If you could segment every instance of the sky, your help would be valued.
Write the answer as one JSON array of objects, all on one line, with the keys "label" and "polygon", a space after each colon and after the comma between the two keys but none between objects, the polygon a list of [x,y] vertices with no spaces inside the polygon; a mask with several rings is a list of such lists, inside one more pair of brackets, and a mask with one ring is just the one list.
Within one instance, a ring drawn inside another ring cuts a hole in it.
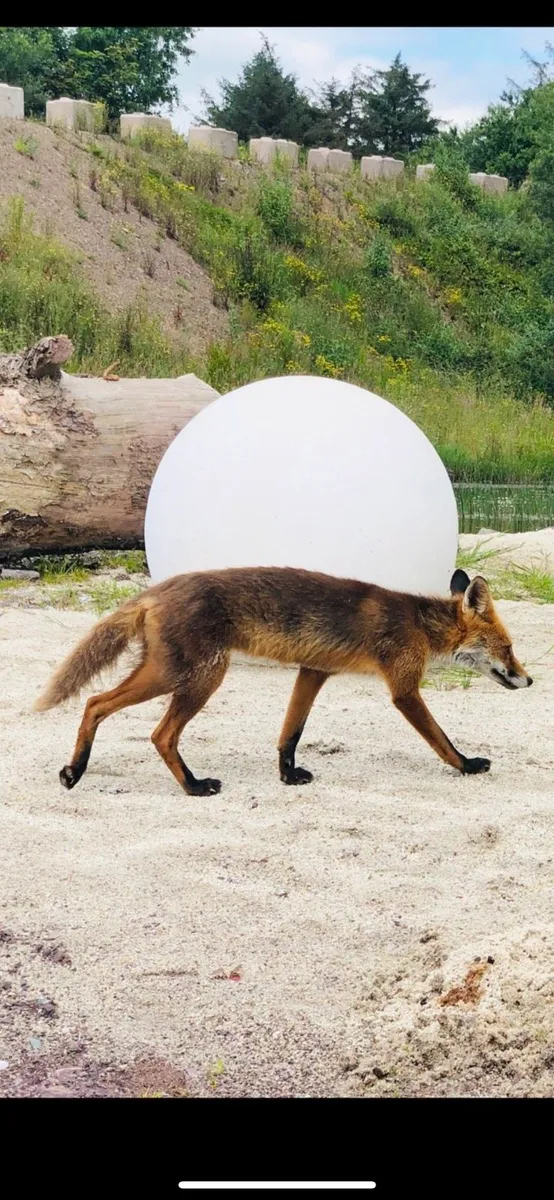
[{"label": "sky", "polygon": [[260,47],[262,31],[274,47],[284,69],[296,75],[302,88],[334,77],[345,82],[355,66],[388,67],[398,51],[412,70],[420,72],[434,84],[429,96],[434,115],[463,127],[476,121],[492,102],[497,101],[509,77],[522,85],[530,80],[530,70],[521,53],[524,49],[540,59],[544,57],[545,42],[554,42],[554,27],[498,27],[227,27],[202,28],[191,42],[196,54],[180,69],[177,81],[184,107],[175,110],[172,119],[175,128],[184,133],[202,112],[201,88],[218,99],[218,80],[223,77],[235,81],[242,67]]}]

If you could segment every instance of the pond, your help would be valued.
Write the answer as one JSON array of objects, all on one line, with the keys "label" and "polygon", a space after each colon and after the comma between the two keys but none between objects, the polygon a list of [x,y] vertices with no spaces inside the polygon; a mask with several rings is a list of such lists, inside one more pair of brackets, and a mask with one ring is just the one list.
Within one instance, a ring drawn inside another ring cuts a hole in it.
[{"label": "pond", "polygon": [[467,533],[477,532],[482,528],[505,532],[520,532],[547,528],[554,525],[554,485],[520,485],[455,483],[454,488],[458,506],[460,532]]}]

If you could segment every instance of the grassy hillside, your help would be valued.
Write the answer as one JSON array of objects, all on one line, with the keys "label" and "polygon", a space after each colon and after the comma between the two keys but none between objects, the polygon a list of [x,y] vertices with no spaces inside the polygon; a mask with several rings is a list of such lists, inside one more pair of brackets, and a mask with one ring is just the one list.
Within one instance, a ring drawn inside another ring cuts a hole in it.
[{"label": "grassy hillside", "polygon": [[[136,302],[131,309],[114,311],[94,294],[79,265],[48,236],[39,236],[29,228],[20,202],[12,201],[0,244],[0,344],[5,349],[63,329],[76,343],[73,370],[98,370],[117,357],[125,374],[170,374],[193,368],[221,391],[267,375],[308,372],[356,381],[395,401],[427,431],[456,480],[554,483],[554,243],[549,230],[531,211],[524,191],[498,199],[483,196],[452,168],[421,185],[408,176],[401,184],[364,184],[358,176],[314,178],[304,170],[263,169],[246,160],[223,164],[211,155],[189,152],[182,138],[149,135],[133,145],[69,135],[89,164],[79,192],[81,205],[85,187],[107,205],[115,223],[131,211],[157,227],[159,239],[185,252],[211,277],[215,306],[230,325],[200,351],[194,343],[194,312],[175,334]],[[115,271],[122,251],[113,235],[110,250]]]}]

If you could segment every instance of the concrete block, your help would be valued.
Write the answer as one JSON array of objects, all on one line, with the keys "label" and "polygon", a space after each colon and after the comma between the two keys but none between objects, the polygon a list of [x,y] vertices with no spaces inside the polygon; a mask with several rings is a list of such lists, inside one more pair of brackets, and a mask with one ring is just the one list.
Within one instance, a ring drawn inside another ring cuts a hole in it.
[{"label": "concrete block", "polygon": [[362,178],[368,179],[385,178],[391,179],[400,177],[403,173],[404,169],[404,162],[388,156],[364,156],[361,160],[361,172]]},{"label": "concrete block", "polygon": [[486,193],[500,195],[505,194],[508,188],[508,179],[499,175],[493,174],[487,174],[485,182],[484,189]]},{"label": "concrete block", "polygon": [[351,170],[353,161],[351,152],[335,149],[331,149],[328,153],[328,170],[336,172],[347,172]]},{"label": "concrete block", "polygon": [[328,170],[328,160],[330,152],[328,148],[313,148],[309,150],[307,160],[307,166],[309,170]]},{"label": "concrete block", "polygon": [[214,151],[226,158],[232,159],[238,157],[238,136],[236,132],[207,126],[190,126],[188,136],[188,147]]},{"label": "concrete block", "polygon": [[299,148],[297,144],[291,141],[284,139],[276,139],[268,137],[250,139],[249,147],[251,155],[263,164],[268,165],[274,160],[277,153],[282,157],[287,159],[292,167],[298,166],[298,158]]},{"label": "concrete block", "polygon": [[469,176],[470,182],[476,186],[480,187],[484,190],[485,189],[486,173],[482,172],[476,173],[470,173]]},{"label": "concrete block", "polygon": [[299,147],[297,143],[284,139],[276,139],[275,143],[276,149],[282,157],[288,159],[291,166],[295,168],[298,166]]},{"label": "concrete block", "polygon": [[361,159],[361,177],[370,180],[382,177],[382,166],[383,160],[382,156],[371,155],[373,156],[363,156]]},{"label": "concrete block", "polygon": [[383,159],[382,174],[384,178],[392,179],[399,178],[404,173],[404,164],[403,160],[398,160],[393,157],[384,156]]},{"label": "concrete block", "polygon": [[136,113],[127,113],[121,115],[120,122],[120,135],[122,139],[131,137],[145,129],[153,129],[161,133],[172,133],[172,128],[171,121],[167,118],[152,114]]},{"label": "concrete block", "polygon": [[261,163],[267,165],[271,163],[275,157],[276,149],[276,143],[275,139],[268,137],[250,138],[249,147],[251,156]]},{"label": "concrete block", "polygon": [[436,169],[436,164],[421,164],[416,167],[416,180],[421,181],[429,178],[433,174]]},{"label": "concrete block", "polygon": [[0,83],[0,118],[24,119],[24,92],[22,88]]},{"label": "concrete block", "polygon": [[98,131],[98,124],[102,110],[99,105],[80,99],[63,97],[56,100],[47,101],[46,108],[46,125],[51,126],[59,125],[72,130],[86,130],[91,132]]}]

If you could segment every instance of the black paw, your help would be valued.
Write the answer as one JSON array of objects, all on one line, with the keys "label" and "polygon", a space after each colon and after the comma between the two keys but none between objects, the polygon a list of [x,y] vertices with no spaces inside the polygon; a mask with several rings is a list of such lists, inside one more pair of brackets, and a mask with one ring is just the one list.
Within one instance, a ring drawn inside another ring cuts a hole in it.
[{"label": "black paw", "polygon": [[281,772],[281,779],[285,784],[292,785],[301,785],[310,783],[313,779],[312,773],[300,767],[295,767]]},{"label": "black paw", "polygon": [[59,778],[61,783],[66,789],[71,790],[79,780],[80,776],[71,766],[64,766],[59,773]]},{"label": "black paw", "polygon": [[471,774],[484,773],[490,771],[491,761],[490,759],[477,757],[472,759],[464,758],[463,761],[462,774]]},{"label": "black paw", "polygon": [[222,785],[220,780],[211,778],[207,778],[196,780],[190,784],[188,790],[190,795],[199,796],[207,796],[219,793]]}]

